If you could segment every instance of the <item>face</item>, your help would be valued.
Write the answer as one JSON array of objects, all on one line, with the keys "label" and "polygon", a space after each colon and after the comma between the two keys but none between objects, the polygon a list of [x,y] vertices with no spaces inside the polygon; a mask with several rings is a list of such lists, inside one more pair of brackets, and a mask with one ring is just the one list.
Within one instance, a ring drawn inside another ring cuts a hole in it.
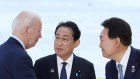
[{"label": "face", "polygon": [[73,36],[72,35],[73,32],[72,31],[70,28],[61,26],[61,27],[58,28],[55,35],[54,46],[54,47],[56,54],[64,60],[66,60],[68,57],[69,59],[69,57],[73,52],[74,48],[76,48],[79,44],[79,40],[75,41],[74,40]]},{"label": "face", "polygon": [[28,44],[27,48],[34,47],[37,42],[38,42],[39,38],[43,37],[41,35],[41,33],[42,25],[40,21],[36,21],[38,22],[34,22],[34,24],[32,24],[31,28],[28,28]]},{"label": "face", "polygon": [[104,57],[112,59],[115,55],[116,46],[115,48],[116,44],[116,39],[110,39],[108,36],[108,29],[106,28],[104,28],[101,33],[100,36],[100,42],[99,46],[102,50],[102,54]]}]

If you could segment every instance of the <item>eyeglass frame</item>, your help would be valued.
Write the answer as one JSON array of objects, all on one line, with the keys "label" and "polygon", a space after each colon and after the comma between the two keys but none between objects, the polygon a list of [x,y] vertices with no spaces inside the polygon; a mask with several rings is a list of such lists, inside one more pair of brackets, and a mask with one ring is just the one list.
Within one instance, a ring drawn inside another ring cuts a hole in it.
[{"label": "eyeglass frame", "polygon": [[55,34],[54,39],[56,42],[60,41],[66,43],[70,41],[70,40],[74,40],[74,38],[71,39],[67,36],[62,37],[58,36],[57,37]]}]

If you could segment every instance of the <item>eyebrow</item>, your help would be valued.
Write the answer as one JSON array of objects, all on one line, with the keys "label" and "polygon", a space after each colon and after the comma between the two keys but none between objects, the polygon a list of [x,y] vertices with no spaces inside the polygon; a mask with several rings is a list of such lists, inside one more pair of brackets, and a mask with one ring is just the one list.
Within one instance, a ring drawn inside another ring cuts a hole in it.
[{"label": "eyebrow", "polygon": [[[70,37],[67,35],[63,35],[63,37]],[[61,36],[59,34],[55,34],[57,36]]]}]

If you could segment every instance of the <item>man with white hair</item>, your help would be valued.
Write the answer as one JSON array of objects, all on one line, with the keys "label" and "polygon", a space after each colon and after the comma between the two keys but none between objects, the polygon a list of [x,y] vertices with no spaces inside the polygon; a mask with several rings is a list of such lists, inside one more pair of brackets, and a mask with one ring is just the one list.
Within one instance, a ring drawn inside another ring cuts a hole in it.
[{"label": "man with white hair", "polygon": [[18,14],[18,15],[14,20],[12,26],[12,36],[4,43],[0,46],[0,79],[36,79],[36,77],[33,68],[32,60],[25,50],[35,46],[35,45],[40,37],[41,39],[41,33],[42,25],[41,18],[37,14],[27,11],[22,11],[22,12]]}]

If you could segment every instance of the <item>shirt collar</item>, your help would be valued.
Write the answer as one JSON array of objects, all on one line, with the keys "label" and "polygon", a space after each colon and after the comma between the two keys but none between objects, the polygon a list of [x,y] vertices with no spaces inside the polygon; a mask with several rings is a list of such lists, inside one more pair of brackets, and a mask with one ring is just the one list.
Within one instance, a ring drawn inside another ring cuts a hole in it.
[{"label": "shirt collar", "polygon": [[72,66],[73,59],[74,55],[72,53],[71,56],[65,61],[63,61],[57,54],[57,62],[58,64],[62,64],[62,62],[66,62],[68,64]]},{"label": "shirt collar", "polygon": [[24,44],[17,36],[13,35],[10,37],[12,37],[18,41],[22,46],[25,50],[25,45]]},{"label": "shirt collar", "polygon": [[131,50],[131,48],[132,47],[128,46],[127,50],[124,55],[120,62],[121,63],[116,62],[116,65],[120,64],[124,66],[125,68],[127,65],[130,54]]}]

